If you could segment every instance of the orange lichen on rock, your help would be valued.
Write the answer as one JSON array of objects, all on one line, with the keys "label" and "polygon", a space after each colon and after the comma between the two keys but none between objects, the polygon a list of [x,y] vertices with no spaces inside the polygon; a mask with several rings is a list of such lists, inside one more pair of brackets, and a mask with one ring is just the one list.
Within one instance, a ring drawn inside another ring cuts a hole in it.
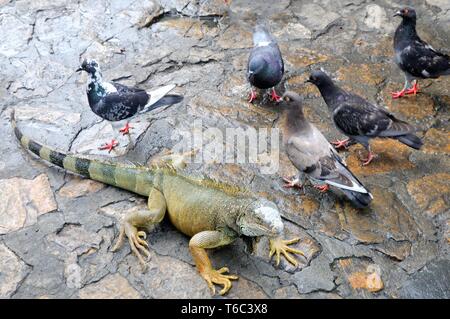
[{"label": "orange lichen on rock", "polygon": [[367,157],[367,151],[360,145],[352,146],[350,155],[346,159],[348,165],[353,173],[357,175],[367,176],[377,174],[398,170],[403,170],[410,169],[414,167],[413,163],[410,162],[408,158],[412,151],[412,149],[395,140],[389,139],[374,139],[370,142],[372,151],[378,156],[367,166],[362,166],[361,159]]},{"label": "orange lichen on rock", "polygon": [[422,150],[423,152],[432,154],[441,153],[450,154],[450,132],[442,131],[434,128],[430,128],[427,132],[424,138],[424,146]]},{"label": "orange lichen on rock", "polygon": [[418,206],[421,209],[427,214],[433,216],[444,212],[449,209],[444,198],[450,195],[450,173],[441,173],[437,174],[426,176],[409,182],[407,186],[407,190]]}]

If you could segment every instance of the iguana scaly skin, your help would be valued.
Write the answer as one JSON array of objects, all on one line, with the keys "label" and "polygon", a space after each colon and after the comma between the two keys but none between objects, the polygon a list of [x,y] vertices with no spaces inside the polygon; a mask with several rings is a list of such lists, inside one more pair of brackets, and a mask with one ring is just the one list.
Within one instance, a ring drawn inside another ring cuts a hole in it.
[{"label": "iguana scaly skin", "polygon": [[226,275],[229,269],[225,267],[215,270],[212,265],[205,250],[230,244],[241,235],[251,237],[266,236],[270,237],[270,258],[276,253],[276,264],[279,264],[281,254],[296,267],[298,262],[289,253],[305,255],[301,251],[287,246],[299,242],[299,238],[288,240],[282,240],[283,224],[278,210],[275,204],[263,198],[256,198],[238,188],[206,178],[196,178],[179,172],[172,166],[164,163],[160,166],[148,167],[116,164],[87,159],[53,150],[34,141],[23,135],[16,125],[13,111],[11,121],[15,134],[22,146],[46,161],[70,171],[92,179],[148,197],[148,209],[131,213],[125,216],[120,232],[119,238],[113,250],[118,250],[127,235],[132,250],[144,267],[146,263],[142,255],[150,256],[145,232],[139,229],[146,229],[162,220],[167,212],[172,223],[177,229],[190,237],[189,248],[199,273],[206,280],[214,295],[215,291],[214,284],[222,285],[221,295],[225,294],[231,287],[231,281],[239,278],[234,275]]}]

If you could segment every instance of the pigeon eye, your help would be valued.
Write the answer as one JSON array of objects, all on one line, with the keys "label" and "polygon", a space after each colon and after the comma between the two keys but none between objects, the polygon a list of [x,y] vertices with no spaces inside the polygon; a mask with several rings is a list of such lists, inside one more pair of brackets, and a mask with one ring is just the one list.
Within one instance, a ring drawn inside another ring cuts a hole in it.
[{"label": "pigeon eye", "polygon": [[409,14],[407,13],[409,12],[406,8],[403,13],[405,14]]}]

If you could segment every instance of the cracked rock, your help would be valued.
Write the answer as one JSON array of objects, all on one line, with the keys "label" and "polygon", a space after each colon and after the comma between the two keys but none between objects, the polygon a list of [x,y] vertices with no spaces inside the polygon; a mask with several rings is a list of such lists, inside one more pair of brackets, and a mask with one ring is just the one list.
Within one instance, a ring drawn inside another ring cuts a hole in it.
[{"label": "cracked rock", "polygon": [[24,227],[35,224],[39,216],[53,211],[57,209],[57,205],[55,201],[54,196],[49,183],[47,175],[42,174],[31,180],[20,178],[13,178],[0,180],[0,197],[2,200],[0,203],[0,234],[4,234],[15,231]]},{"label": "cracked rock", "polygon": [[0,298],[7,298],[11,296],[16,290],[21,281],[24,279],[27,274],[27,268],[24,262],[19,259],[16,255],[3,244],[0,243]]},{"label": "cracked rock", "polygon": [[105,277],[98,282],[94,283],[82,288],[79,292],[79,297],[82,299],[140,299],[141,296],[137,290],[132,287],[128,281],[124,277],[119,274],[113,274]]}]

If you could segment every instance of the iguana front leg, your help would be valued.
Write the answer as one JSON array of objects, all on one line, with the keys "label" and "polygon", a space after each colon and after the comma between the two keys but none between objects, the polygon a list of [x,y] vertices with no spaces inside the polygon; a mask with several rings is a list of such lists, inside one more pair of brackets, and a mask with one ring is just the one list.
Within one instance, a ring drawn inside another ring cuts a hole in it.
[{"label": "iguana front leg", "polygon": [[225,273],[229,271],[227,267],[223,267],[218,270],[214,270],[205,249],[215,248],[221,246],[227,245],[234,241],[235,237],[230,236],[220,231],[204,231],[199,233],[198,233],[192,237],[189,243],[189,248],[197,268],[201,276],[205,279],[213,294],[215,294],[215,289],[214,284],[223,285],[223,288],[220,292],[221,295],[225,294],[231,287],[231,280],[236,280],[239,278],[234,275],[225,275]]},{"label": "iguana front leg", "polygon": [[153,188],[150,193],[148,201],[148,210],[144,210],[132,212],[126,216],[122,224],[118,240],[112,250],[114,252],[122,246],[125,236],[128,237],[131,249],[138,258],[144,269],[146,266],[146,262],[141,254],[143,254],[148,258],[150,255],[147,242],[145,241],[146,237],[145,231],[138,231],[139,228],[143,228],[147,229],[152,225],[159,223],[164,217],[166,210],[166,202],[163,194],[157,189]]},{"label": "iguana front leg", "polygon": [[278,266],[280,262],[281,253],[286,259],[286,260],[296,267],[298,266],[297,260],[290,255],[290,253],[304,256],[306,258],[305,254],[301,251],[290,247],[288,245],[294,244],[298,242],[301,238],[296,238],[289,240],[283,240],[280,236],[275,238],[270,239],[270,251],[269,255],[270,259],[276,253],[276,265]]}]

